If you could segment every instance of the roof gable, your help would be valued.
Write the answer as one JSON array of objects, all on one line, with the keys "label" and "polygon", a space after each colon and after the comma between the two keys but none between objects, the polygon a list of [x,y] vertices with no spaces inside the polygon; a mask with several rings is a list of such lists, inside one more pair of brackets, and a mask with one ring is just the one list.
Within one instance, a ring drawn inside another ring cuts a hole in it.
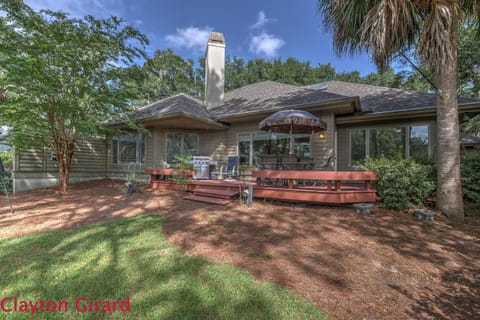
[{"label": "roof gable", "polygon": [[167,116],[181,113],[209,121],[213,120],[202,101],[185,94],[181,93],[176,95],[175,95],[150,104],[140,108],[136,111],[137,115],[136,119],[141,120],[165,117]]}]

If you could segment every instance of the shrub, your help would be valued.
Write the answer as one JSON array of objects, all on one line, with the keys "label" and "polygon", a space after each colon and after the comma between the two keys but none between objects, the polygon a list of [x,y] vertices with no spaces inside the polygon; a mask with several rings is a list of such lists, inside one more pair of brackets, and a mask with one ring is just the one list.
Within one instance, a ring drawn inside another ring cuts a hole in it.
[{"label": "shrub", "polygon": [[0,151],[0,158],[6,171],[2,173],[0,173],[0,179],[2,179],[2,181],[0,181],[0,194],[4,194],[4,189],[2,183],[5,183],[9,193],[12,191],[12,186],[11,171],[13,167],[13,151]]},{"label": "shrub", "polygon": [[376,172],[379,176],[379,180],[376,184],[377,192],[381,199],[381,203],[385,208],[405,210],[411,207],[412,205],[423,206],[426,199],[435,191],[434,165],[423,164],[416,162],[413,158],[392,160],[382,157],[380,158],[367,158],[362,165],[363,169]]},{"label": "shrub", "polygon": [[[192,161],[193,157],[189,155],[184,156],[176,155],[173,162],[175,169],[179,169],[180,172],[184,170],[193,170],[193,165]],[[182,174],[178,174],[180,175],[174,175],[172,176],[172,180],[178,185],[183,185],[184,187],[189,183],[191,182],[191,178]]]},{"label": "shrub", "polygon": [[461,161],[462,181],[462,187],[464,198],[473,201],[480,201],[480,153],[468,153],[463,155]]},{"label": "shrub", "polygon": [[0,151],[0,158],[6,170],[12,170],[13,166],[13,151]]}]

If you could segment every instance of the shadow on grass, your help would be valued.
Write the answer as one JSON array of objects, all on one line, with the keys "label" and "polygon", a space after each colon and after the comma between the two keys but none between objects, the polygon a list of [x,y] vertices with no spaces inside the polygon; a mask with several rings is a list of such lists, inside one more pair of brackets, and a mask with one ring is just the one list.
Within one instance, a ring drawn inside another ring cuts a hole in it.
[{"label": "shadow on grass", "polygon": [[[103,224],[97,224],[70,231],[58,231],[0,241],[0,275],[0,297],[16,297],[20,300],[31,301],[66,301],[70,307],[67,313],[37,313],[35,318],[54,319],[203,319],[321,319],[322,315],[314,306],[294,295],[274,285],[264,282],[257,282],[240,269],[227,265],[216,265],[200,258],[191,257],[170,246],[162,236],[163,216],[146,215],[133,218],[121,219]],[[130,297],[131,309],[129,313],[113,312],[78,313],[75,308],[75,300],[80,297],[92,298],[99,301],[125,300]],[[0,312],[0,318],[24,319],[27,314],[18,312],[8,313]]]}]

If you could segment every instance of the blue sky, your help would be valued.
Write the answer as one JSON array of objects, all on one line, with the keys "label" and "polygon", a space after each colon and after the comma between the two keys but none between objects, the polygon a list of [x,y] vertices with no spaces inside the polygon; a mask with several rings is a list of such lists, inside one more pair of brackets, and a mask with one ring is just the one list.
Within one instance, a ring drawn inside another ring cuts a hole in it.
[{"label": "blue sky", "polygon": [[43,9],[60,10],[69,13],[74,17],[82,17],[89,14],[99,18],[115,15],[122,18],[128,23],[134,25],[149,38],[150,44],[146,49],[150,57],[156,49],[170,48],[183,57],[197,61],[204,53],[207,38],[210,31],[224,32],[226,43],[226,53],[231,57],[235,56],[247,60],[257,58],[272,59],[293,57],[301,61],[309,61],[314,65],[321,63],[330,63],[336,68],[337,72],[358,70],[363,75],[377,71],[366,55],[347,56],[337,57],[333,50],[332,36],[324,30],[315,0],[252,0],[236,1],[206,0],[202,1],[186,0],[164,1],[142,0],[133,1],[123,0],[24,0],[27,4],[36,10]]}]

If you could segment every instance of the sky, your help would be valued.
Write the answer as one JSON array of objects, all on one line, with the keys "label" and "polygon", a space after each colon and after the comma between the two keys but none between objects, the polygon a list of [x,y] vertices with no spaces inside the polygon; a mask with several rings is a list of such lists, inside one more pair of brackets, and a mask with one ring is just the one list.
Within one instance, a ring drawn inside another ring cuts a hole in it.
[{"label": "sky", "polygon": [[334,53],[332,35],[324,29],[315,0],[252,0],[236,1],[214,0],[177,0],[171,1],[149,0],[25,0],[23,1],[35,10],[48,9],[69,13],[72,17],[81,18],[88,14],[102,19],[114,15],[121,18],[138,29],[149,38],[150,44],[146,49],[147,54],[152,57],[154,50],[171,48],[175,53],[186,59],[193,59],[196,63],[204,54],[209,31],[223,32],[226,43],[226,54],[231,57],[243,58],[245,61],[256,58],[285,60],[290,57],[303,61],[310,61],[313,66],[329,63],[339,72],[358,70],[363,75],[377,71],[367,55],[344,56],[340,57]]}]

